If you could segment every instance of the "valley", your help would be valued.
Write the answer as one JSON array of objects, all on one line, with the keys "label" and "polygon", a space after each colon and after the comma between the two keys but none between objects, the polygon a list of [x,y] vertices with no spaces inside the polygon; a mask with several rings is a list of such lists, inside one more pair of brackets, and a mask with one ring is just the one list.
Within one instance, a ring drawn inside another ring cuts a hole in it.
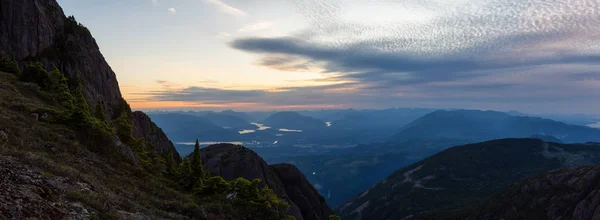
[{"label": "valley", "polygon": [[600,4],[591,0],[546,2],[525,0],[424,2],[406,1],[253,1],[219,0],[197,1],[140,1],[0,0],[0,219],[20,220],[149,219],[254,220],[527,220],[532,219],[577,220],[600,219],[600,91],[598,35],[600,23]]},{"label": "valley", "polygon": [[[244,133],[231,140],[221,139],[223,143],[241,144],[255,151],[269,164],[286,163],[295,165],[325,198],[331,206],[336,207],[386,178],[396,170],[417,162],[451,147],[490,140],[506,138],[537,138],[558,143],[580,143],[600,141],[600,130],[590,127],[574,125],[537,117],[525,116],[514,116],[503,112],[464,110],[395,109],[363,111],[360,117],[353,110],[350,117],[340,116],[344,118],[369,118],[368,122],[356,120],[346,120],[342,123],[334,118],[322,115],[317,112],[291,113],[277,114],[273,117],[267,116],[267,121],[259,123],[251,122],[255,127],[252,133]],[[382,111],[387,113],[389,118],[400,118],[396,124],[378,129],[373,124],[385,125],[388,120],[382,117],[377,121],[375,115],[379,115]],[[176,142],[175,147],[183,154],[191,152],[193,146]],[[299,132],[284,132],[279,129],[284,127],[303,130]],[[160,122],[161,114],[148,113]],[[324,118],[307,120],[308,114]],[[299,120],[310,121],[301,125],[294,124]],[[178,113],[189,117],[195,113]],[[330,127],[323,121],[333,120]],[[237,116],[248,113],[236,112]],[[230,129],[240,129],[248,127],[244,126]],[[208,145],[219,141],[205,142]],[[343,113],[349,110],[338,110]]]}]

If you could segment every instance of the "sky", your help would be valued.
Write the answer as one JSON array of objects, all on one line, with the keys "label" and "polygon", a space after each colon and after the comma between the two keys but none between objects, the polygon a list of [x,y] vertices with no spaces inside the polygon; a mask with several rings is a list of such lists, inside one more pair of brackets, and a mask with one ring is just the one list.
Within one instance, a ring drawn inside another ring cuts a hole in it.
[{"label": "sky", "polygon": [[67,15],[72,15],[90,29],[107,60],[117,75],[122,93],[134,109],[201,109],[274,110],[340,108],[376,109],[395,107],[458,108],[501,110],[515,110],[528,113],[582,113],[597,114],[600,110],[600,2],[594,0],[280,0],[58,0]]}]

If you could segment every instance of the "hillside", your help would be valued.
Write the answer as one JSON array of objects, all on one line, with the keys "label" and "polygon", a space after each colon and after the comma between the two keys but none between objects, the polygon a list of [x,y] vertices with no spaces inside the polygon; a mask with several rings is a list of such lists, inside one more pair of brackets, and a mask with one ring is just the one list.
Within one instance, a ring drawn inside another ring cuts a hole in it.
[{"label": "hillside", "polygon": [[483,219],[599,219],[600,215],[597,211],[600,199],[598,192],[600,188],[598,181],[600,174],[600,166],[583,166],[557,170],[524,180],[513,185],[509,188],[478,205],[458,210],[442,212],[425,213],[405,218],[405,220],[413,220],[420,219],[424,220]]},{"label": "hillside", "polygon": [[504,139],[453,147],[395,172],[387,178],[354,198],[346,202],[337,208],[340,215],[346,219],[399,219],[413,214],[428,211],[450,210],[476,203],[502,191],[512,184],[523,179],[554,169],[565,167],[597,164],[600,160],[600,145],[592,144],[568,144],[548,143],[538,139]]},{"label": "hillside", "polygon": [[571,125],[543,118],[518,116],[512,116],[502,112],[470,110],[463,110],[447,111],[439,110],[426,115],[405,126],[393,139],[397,140],[431,138],[450,138],[471,140],[474,142],[505,138],[526,138],[535,135],[553,136],[566,143],[576,143],[595,142],[600,141],[600,129],[596,129],[588,127],[575,125]]},{"label": "hillside", "polygon": [[[197,206],[192,206],[193,201],[191,197],[166,186],[156,175],[162,172],[158,162],[156,169],[140,165],[139,152],[122,143],[116,136],[103,136],[89,127],[56,122],[62,108],[46,98],[35,86],[19,82],[12,73],[0,72],[0,173],[4,178],[0,182],[0,186],[4,189],[0,195],[0,218],[7,219],[27,217],[53,219],[121,216],[175,218],[181,218],[185,215],[190,215],[199,210]],[[147,144],[144,159],[151,161],[160,157],[163,147],[150,148]],[[155,131],[156,136],[140,130],[138,134],[148,137],[161,137],[160,131]],[[166,193],[159,193],[153,189],[163,189]],[[174,160],[182,160],[176,155],[172,155]]]}]

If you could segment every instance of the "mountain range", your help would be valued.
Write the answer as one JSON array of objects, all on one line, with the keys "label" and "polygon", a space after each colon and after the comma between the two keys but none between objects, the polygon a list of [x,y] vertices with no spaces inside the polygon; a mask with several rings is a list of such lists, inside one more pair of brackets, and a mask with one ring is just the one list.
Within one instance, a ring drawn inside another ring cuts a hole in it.
[{"label": "mountain range", "polygon": [[447,111],[440,110],[435,112],[428,114],[403,127],[401,131],[393,137],[397,139],[432,138],[439,137],[472,140],[474,142],[504,138],[520,138],[529,137],[533,135],[543,135],[556,137],[560,140],[568,143],[589,142],[600,141],[600,130],[584,126],[572,125],[552,120],[537,117],[521,116],[512,116],[506,113],[493,111],[463,110]]}]

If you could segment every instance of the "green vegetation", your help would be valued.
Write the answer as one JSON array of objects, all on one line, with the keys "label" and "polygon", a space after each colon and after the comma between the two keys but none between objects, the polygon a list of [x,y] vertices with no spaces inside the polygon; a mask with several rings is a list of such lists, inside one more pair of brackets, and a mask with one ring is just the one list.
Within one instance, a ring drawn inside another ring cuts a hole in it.
[{"label": "green vegetation", "polygon": [[330,215],[329,218],[329,220],[341,220],[341,217],[336,215]]},{"label": "green vegetation", "polygon": [[190,186],[195,199],[201,204],[206,204],[211,209],[223,209],[230,213],[235,213],[235,216],[245,216],[245,219],[278,219],[296,219],[291,216],[287,215],[286,212],[290,205],[281,199],[270,189],[266,186],[260,187],[261,180],[257,179],[250,181],[243,178],[238,178],[228,182],[219,176],[211,176],[203,169],[199,143],[197,139],[192,156],[191,160],[187,158],[179,165],[178,172],[178,182],[183,188],[190,189]]},{"label": "green vegetation", "polygon": [[20,75],[20,70],[18,64],[15,59],[15,58],[3,52],[1,55],[0,60],[0,71],[8,72],[9,73],[13,73],[17,75]]}]

